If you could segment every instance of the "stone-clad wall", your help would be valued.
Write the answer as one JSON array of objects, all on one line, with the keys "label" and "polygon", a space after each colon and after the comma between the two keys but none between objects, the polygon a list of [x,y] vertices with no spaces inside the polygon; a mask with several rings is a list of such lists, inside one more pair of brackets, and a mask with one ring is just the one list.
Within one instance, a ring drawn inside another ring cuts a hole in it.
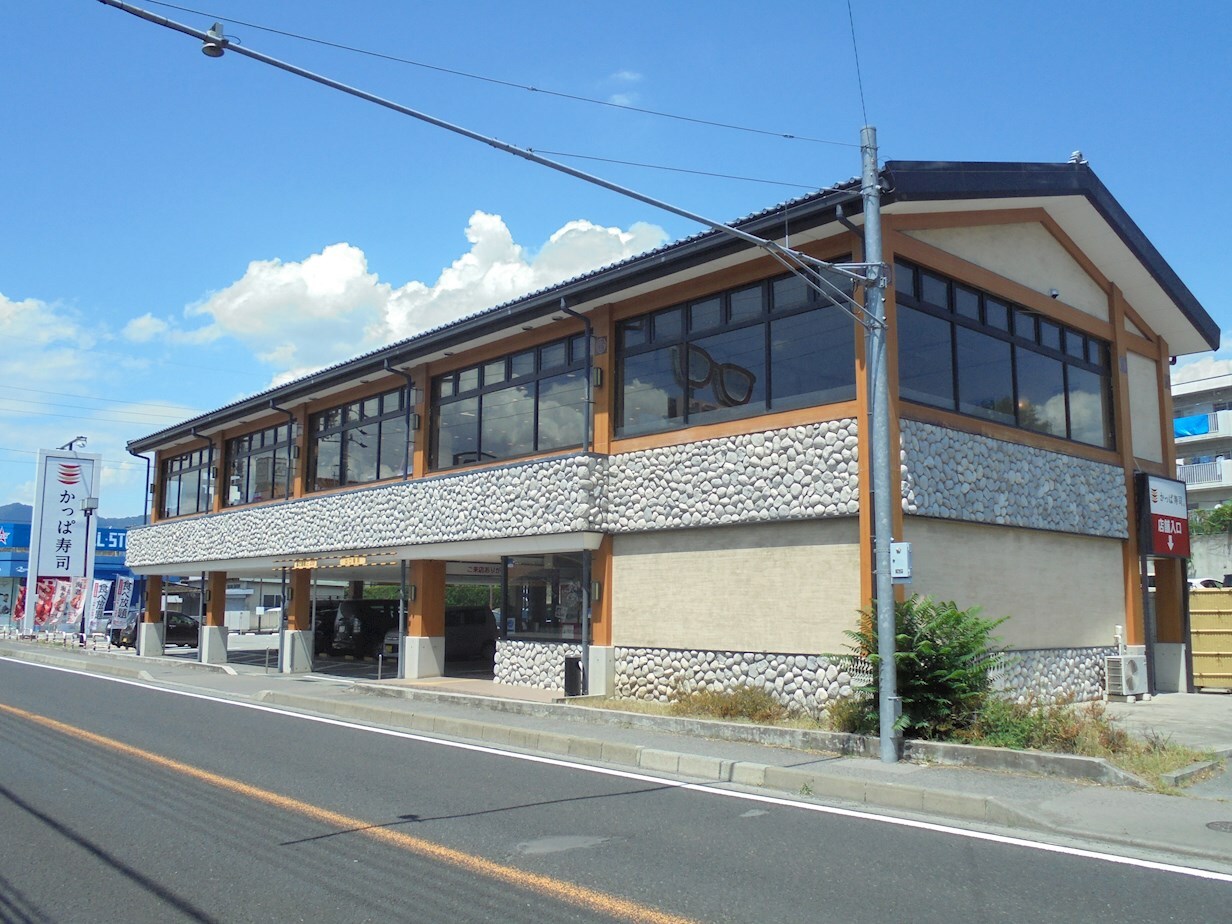
[{"label": "stone-clad wall", "polygon": [[[729,691],[745,686],[769,690],[775,699],[794,712],[817,716],[835,701],[849,696],[871,679],[869,664],[849,655],[820,655],[619,647],[615,649],[615,695],[620,698],[670,702],[681,692],[700,690]],[[1112,647],[1008,651],[1004,666],[993,673],[994,687],[1020,702],[1092,701],[1104,697],[1104,658],[1116,652]],[[501,641],[498,648],[495,681],[554,691],[564,689],[564,657],[582,655],[579,644]]]},{"label": "stone-clad wall", "polygon": [[902,423],[901,448],[903,479],[903,508],[906,513],[978,523],[1015,526],[1114,538],[1127,538],[1128,503],[1124,473],[1120,467],[905,419]]},{"label": "stone-clad wall", "polygon": [[848,516],[858,514],[858,457],[856,420],[845,419],[611,456],[608,466],[605,529],[613,533],[796,519]]},{"label": "stone-clad wall", "polygon": [[172,520],[128,532],[128,563],[131,568],[169,563],[238,559],[268,556],[302,556],[357,549],[573,532],[599,528],[598,483],[605,465],[602,458],[578,455],[440,476],[219,513],[203,518]]},{"label": "stone-clad wall", "polygon": [[266,557],[296,557],[350,550],[599,530],[611,533],[855,515],[858,511],[857,436],[855,420],[848,419],[604,457],[583,454],[450,474],[166,522],[130,531],[127,550],[129,566]]}]

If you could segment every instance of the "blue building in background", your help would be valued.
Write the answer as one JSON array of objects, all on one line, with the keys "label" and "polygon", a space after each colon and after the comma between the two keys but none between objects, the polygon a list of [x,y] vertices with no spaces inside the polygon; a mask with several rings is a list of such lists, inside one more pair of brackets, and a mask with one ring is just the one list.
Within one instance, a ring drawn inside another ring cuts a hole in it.
[{"label": "blue building in background", "polygon": [[[0,625],[14,619],[13,608],[16,604],[19,588],[24,585],[28,575],[31,533],[31,525],[27,523],[0,523]],[[99,527],[97,531],[93,578],[112,581],[112,594],[116,577],[136,577],[125,565],[127,528]]]}]

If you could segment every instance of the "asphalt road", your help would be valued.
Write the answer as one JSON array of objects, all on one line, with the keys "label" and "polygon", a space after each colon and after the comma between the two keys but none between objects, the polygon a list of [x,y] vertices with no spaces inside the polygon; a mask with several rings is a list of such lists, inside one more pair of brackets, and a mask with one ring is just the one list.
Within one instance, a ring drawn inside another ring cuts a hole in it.
[{"label": "asphalt road", "polygon": [[605,921],[884,922],[1081,921],[1228,921],[1232,883],[1136,863],[1122,863],[819,810],[815,804],[674,783],[642,775],[598,772],[566,763],[388,733],[0,660],[0,922],[338,921],[509,922]]}]

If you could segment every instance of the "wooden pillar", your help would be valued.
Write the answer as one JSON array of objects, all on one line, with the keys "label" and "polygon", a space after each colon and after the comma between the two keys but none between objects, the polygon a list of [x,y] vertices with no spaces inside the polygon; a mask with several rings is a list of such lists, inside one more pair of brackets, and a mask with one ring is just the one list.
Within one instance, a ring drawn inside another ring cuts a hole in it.
[{"label": "wooden pillar", "polygon": [[415,587],[414,599],[407,602],[408,617],[406,631],[408,636],[444,638],[445,631],[444,620],[446,577],[445,561],[413,561],[408,563],[408,584]]},{"label": "wooden pillar", "polygon": [[605,535],[600,547],[592,552],[591,572],[592,584],[598,583],[599,597],[592,600],[591,641],[595,646],[612,646],[612,626],[612,536]]},{"label": "wooden pillar", "polygon": [[1145,644],[1145,628],[1140,571],[1139,542],[1137,531],[1138,518],[1135,483],[1135,464],[1132,442],[1132,424],[1129,393],[1127,348],[1122,335],[1125,329],[1125,302],[1119,289],[1114,285],[1109,298],[1112,335],[1112,368],[1113,414],[1117,444],[1124,470],[1128,517],[1128,535],[1123,547],[1123,586],[1125,594],[1125,638],[1127,644],[1140,645]]},{"label": "wooden pillar", "polygon": [[410,435],[414,441],[411,452],[411,478],[422,478],[429,473],[429,453],[431,428],[430,405],[430,396],[431,386],[429,365],[420,365],[410,371],[414,382],[414,391],[410,398],[417,398],[411,412],[419,415],[420,427]]},{"label": "wooden pillar", "polygon": [[206,589],[205,626],[220,627],[225,626],[227,572],[210,572],[207,574]]},{"label": "wooden pillar", "polygon": [[146,598],[142,621],[148,623],[157,623],[162,621],[162,610],[161,606],[163,589],[163,579],[161,575],[148,575],[146,579]]},{"label": "wooden pillar", "polygon": [[592,424],[592,450],[596,453],[609,454],[613,428],[615,375],[614,377],[615,330],[610,306],[606,305],[591,313],[593,340],[592,370],[598,370],[601,384],[593,389],[594,413]]},{"label": "wooden pillar", "polygon": [[286,619],[286,628],[291,631],[307,631],[311,629],[311,585],[312,571],[305,569],[297,569],[289,571],[288,580],[289,600],[284,601],[284,615]]}]

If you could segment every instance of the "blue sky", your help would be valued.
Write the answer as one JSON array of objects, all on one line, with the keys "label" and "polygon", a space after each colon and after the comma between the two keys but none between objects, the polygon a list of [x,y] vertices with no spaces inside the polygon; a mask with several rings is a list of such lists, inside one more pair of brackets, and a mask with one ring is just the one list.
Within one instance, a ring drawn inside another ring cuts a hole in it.
[{"label": "blue sky", "polygon": [[[6,9],[6,49],[0,60],[0,193],[0,504],[32,499],[35,451],[83,434],[104,459],[103,516],[141,513],[145,468],[123,450],[126,442],[298,375],[701,229],[681,219],[232,54],[209,60],[193,40],[90,0],[38,0]],[[1230,144],[1232,8],[1220,3],[1041,2],[1022,4],[851,1],[864,89],[862,106],[846,0],[802,2],[499,2],[415,3],[408,0],[187,0],[176,5],[136,4],[203,30],[217,19],[245,45],[521,147],[769,180],[750,183],[563,157],[563,161],[716,219],[727,221],[859,173],[859,127],[867,121],[878,128],[882,159],[1064,161],[1077,148],[1224,330],[1232,326],[1226,294],[1229,194],[1221,163]],[[771,132],[735,131],[573,100],[291,38],[281,31],[499,81]]]}]

